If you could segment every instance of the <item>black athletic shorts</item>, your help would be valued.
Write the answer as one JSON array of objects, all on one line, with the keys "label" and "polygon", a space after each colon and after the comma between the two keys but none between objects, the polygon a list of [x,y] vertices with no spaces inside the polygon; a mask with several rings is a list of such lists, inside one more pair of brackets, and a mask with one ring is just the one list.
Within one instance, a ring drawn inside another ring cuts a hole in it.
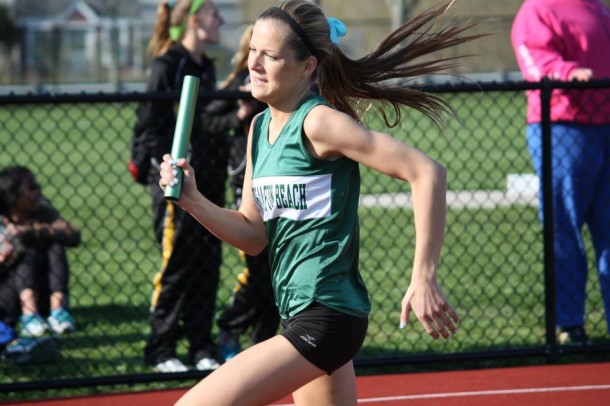
[{"label": "black athletic shorts", "polygon": [[298,314],[282,321],[282,329],[281,335],[287,338],[296,349],[310,362],[330,375],[337,369],[341,367],[354,358],[362,346],[368,326],[368,318],[357,317],[338,312],[318,303],[314,303]]}]

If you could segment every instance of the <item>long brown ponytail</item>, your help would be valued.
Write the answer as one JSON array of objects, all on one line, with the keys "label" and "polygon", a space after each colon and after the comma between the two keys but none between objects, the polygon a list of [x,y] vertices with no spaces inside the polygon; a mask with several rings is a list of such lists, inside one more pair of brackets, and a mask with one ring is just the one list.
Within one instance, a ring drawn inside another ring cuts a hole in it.
[{"label": "long brown ponytail", "polygon": [[[288,0],[276,6],[287,12],[301,28],[314,47],[318,57],[317,84],[321,95],[335,107],[359,121],[359,103],[363,100],[370,101],[379,100],[392,107],[393,113],[391,121],[382,104],[375,104],[388,127],[396,126],[401,120],[401,108],[406,106],[418,110],[429,117],[441,128],[443,113],[452,112],[451,107],[442,99],[434,94],[410,88],[397,82],[411,79],[422,76],[440,73],[456,65],[458,57],[422,60],[423,56],[481,37],[482,35],[461,36],[465,31],[471,28],[474,24],[436,26],[439,20],[454,2],[452,1],[428,9],[400,27],[387,36],[372,52],[360,59],[352,60],[343,53],[339,47],[331,42],[327,20],[322,11],[315,5],[307,1],[299,0]],[[294,49],[298,58],[303,59],[312,54],[297,33],[292,33],[286,41]],[[272,18],[283,20],[274,9],[270,8],[259,16],[259,19]]]},{"label": "long brown ponytail", "polygon": [[189,10],[192,4],[192,0],[176,0],[170,4],[170,0],[164,0],[157,8],[157,20],[155,24],[151,38],[148,45],[148,51],[152,57],[164,54],[174,41],[170,37],[170,26],[180,26],[188,18]]}]

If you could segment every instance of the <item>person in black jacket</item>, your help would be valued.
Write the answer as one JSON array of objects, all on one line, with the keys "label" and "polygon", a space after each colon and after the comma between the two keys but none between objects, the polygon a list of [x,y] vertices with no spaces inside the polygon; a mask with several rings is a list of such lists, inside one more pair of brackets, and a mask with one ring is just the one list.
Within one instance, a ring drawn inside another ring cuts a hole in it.
[{"label": "person in black jacket", "polygon": [[[217,319],[217,323],[220,328],[219,345],[220,357],[224,362],[236,355],[241,349],[239,337],[250,329],[250,344],[256,344],[274,336],[278,329],[280,318],[278,310],[274,302],[271,282],[268,252],[265,250],[256,256],[247,255],[242,250],[240,253],[245,262],[245,268],[238,276],[230,302]],[[229,166],[230,183],[234,198],[234,204],[236,208],[240,206],[245,170],[247,136],[252,118],[266,108],[266,104],[253,99],[246,100],[240,99],[224,98],[212,101],[206,108],[202,119],[206,124],[206,131],[214,132],[220,135],[226,134],[230,137]],[[234,69],[220,86],[223,90],[238,91],[250,81],[247,64],[253,25],[249,25],[245,29],[240,40],[240,46],[232,60]]]},{"label": "person in black jacket", "polygon": [[[164,195],[157,185],[159,177],[158,163],[171,149],[176,122],[177,107],[173,101],[155,101],[140,104],[138,111],[138,118],[134,131],[141,134],[153,163],[146,176],[151,192],[155,235],[161,250],[162,265],[154,280],[150,317],[151,332],[145,347],[144,361],[160,372],[180,372],[189,370],[177,356],[176,349],[178,340],[184,335],[189,344],[189,361],[199,370],[217,369],[216,348],[211,335],[221,262],[221,242],[178,206],[164,199]],[[219,41],[219,28],[224,22],[213,0],[168,0],[158,7],[158,19],[148,48],[153,57],[147,82],[147,92],[173,92],[179,94],[186,74],[199,77],[201,90],[210,91],[216,89],[216,71],[213,61],[205,55],[206,46]],[[204,130],[201,116],[205,102],[201,99],[197,102],[188,155],[191,164],[201,173],[197,187],[206,191],[214,202],[224,206],[228,143],[224,137],[213,137],[211,132]]]}]

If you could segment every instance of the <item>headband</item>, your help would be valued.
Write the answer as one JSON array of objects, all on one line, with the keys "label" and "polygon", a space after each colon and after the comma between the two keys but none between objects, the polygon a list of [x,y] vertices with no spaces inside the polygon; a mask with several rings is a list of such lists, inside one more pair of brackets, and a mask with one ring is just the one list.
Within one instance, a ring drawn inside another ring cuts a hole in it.
[{"label": "headband", "polygon": [[[179,40],[186,27],[187,22],[185,18],[185,21],[180,25],[170,26],[169,31],[169,36],[172,41],[176,41]],[[206,4],[207,0],[193,0],[190,8],[188,14],[190,16],[195,15],[200,9],[202,7]],[[175,4],[176,0],[170,0],[168,3],[171,9]]]},{"label": "headband", "polygon": [[278,7],[271,7],[271,9],[275,11],[282,20],[290,26],[293,31],[297,34],[304,44],[310,53],[315,56],[319,61],[320,57],[318,52],[309,38],[299,24],[284,10]]}]

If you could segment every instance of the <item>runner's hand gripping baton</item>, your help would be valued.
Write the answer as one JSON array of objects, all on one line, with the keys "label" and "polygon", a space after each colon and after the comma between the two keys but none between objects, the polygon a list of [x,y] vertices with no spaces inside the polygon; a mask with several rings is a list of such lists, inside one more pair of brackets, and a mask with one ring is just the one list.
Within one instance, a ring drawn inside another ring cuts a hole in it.
[{"label": "runner's hand gripping baton", "polygon": [[[171,153],[172,159],[176,160],[182,158],[186,158],[192,129],[197,98],[199,91],[199,77],[187,75],[185,76],[180,98],[177,118],[172,147]],[[178,200],[181,194],[183,178],[184,173],[182,169],[174,165],[173,168],[177,172],[175,180],[171,184],[166,186],[164,191],[164,195],[167,200]]]}]

